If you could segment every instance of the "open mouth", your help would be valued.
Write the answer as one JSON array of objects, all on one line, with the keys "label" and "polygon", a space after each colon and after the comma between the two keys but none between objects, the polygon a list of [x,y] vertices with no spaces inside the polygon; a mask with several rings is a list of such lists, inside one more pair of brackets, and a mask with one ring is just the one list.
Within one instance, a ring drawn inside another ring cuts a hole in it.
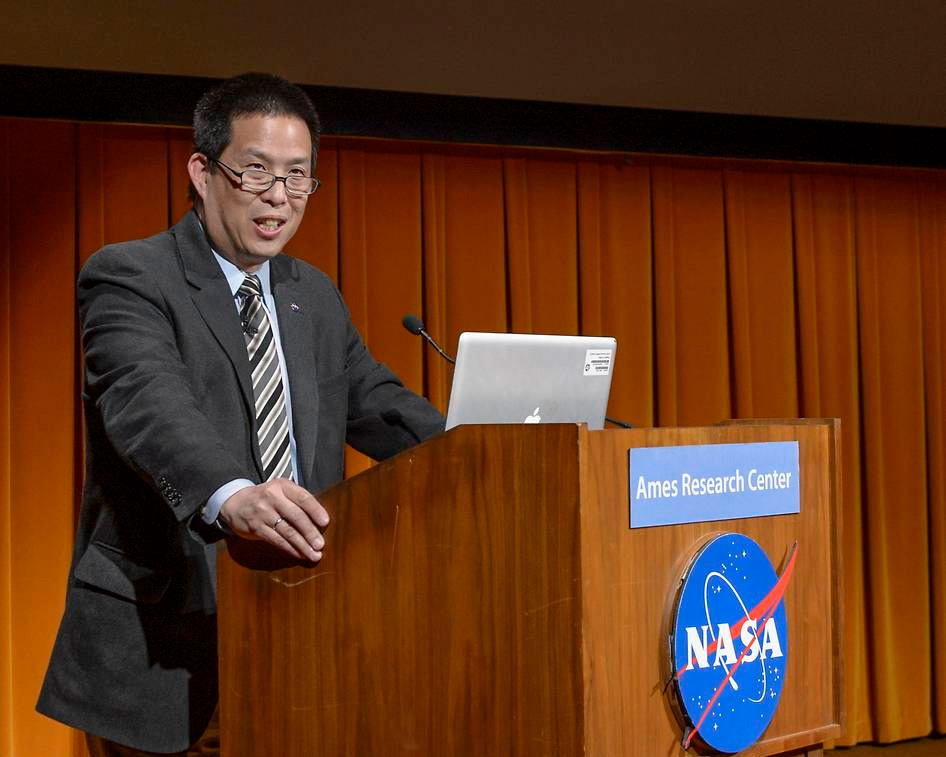
[{"label": "open mouth", "polygon": [[284,219],[270,218],[261,218],[254,221],[258,228],[266,232],[274,232],[280,229],[286,223]]}]

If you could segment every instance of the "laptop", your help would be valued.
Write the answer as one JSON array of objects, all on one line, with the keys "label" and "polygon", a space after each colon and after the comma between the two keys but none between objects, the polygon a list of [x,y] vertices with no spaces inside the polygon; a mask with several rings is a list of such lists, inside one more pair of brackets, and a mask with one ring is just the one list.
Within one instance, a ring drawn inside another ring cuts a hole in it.
[{"label": "laptop", "polygon": [[446,423],[446,429],[465,424],[514,423],[585,423],[592,429],[603,429],[616,351],[616,339],[609,337],[597,337],[465,332],[460,335]]}]

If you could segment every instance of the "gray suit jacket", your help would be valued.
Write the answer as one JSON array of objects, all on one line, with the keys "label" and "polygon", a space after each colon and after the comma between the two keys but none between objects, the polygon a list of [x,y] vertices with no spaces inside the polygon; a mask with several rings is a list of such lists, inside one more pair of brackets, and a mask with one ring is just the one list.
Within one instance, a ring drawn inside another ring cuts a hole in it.
[{"label": "gray suit jacket", "polygon": [[[86,475],[65,611],[38,704],[39,711],[68,724],[142,750],[163,752],[184,750],[204,730],[217,700],[214,531],[201,521],[198,510],[219,486],[238,477],[261,481],[262,469],[254,427],[254,402],[243,334],[230,290],[192,211],[170,230],[151,238],[106,247],[91,258],[79,276],[78,293],[85,363]],[[339,292],[325,275],[305,263],[281,254],[271,261],[271,280],[290,385],[301,484],[317,493],[342,479],[345,441],[378,460],[443,431],[443,417],[372,358],[352,324]]]}]

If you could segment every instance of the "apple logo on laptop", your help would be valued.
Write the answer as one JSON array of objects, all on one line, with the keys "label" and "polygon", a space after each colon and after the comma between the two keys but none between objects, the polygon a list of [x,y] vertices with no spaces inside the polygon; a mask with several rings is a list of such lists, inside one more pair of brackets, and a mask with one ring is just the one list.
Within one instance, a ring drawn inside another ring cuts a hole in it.
[{"label": "apple logo on laptop", "polygon": [[539,414],[539,408],[538,406],[534,409],[533,414],[529,415],[524,419],[523,423],[528,424],[537,424],[541,422],[541,417]]}]

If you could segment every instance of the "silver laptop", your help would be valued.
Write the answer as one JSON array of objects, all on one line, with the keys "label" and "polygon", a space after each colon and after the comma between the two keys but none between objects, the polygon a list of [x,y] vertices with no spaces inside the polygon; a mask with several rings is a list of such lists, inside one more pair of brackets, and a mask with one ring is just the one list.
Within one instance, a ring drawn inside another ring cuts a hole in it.
[{"label": "silver laptop", "polygon": [[460,336],[446,423],[447,429],[463,424],[512,423],[545,423],[584,422],[592,429],[603,429],[616,351],[616,339],[609,337],[592,337],[466,332]]}]

